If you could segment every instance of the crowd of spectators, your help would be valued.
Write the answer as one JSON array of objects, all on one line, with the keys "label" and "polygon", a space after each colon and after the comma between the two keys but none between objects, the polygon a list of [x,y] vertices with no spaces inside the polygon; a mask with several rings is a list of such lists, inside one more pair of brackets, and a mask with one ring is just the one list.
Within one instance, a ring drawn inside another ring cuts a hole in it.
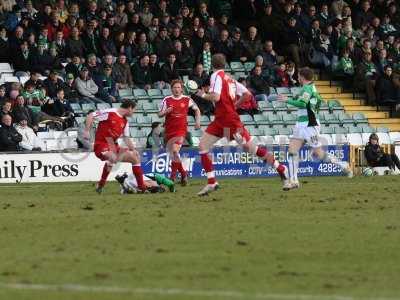
[{"label": "crowd of spectators", "polygon": [[[200,88],[207,89],[211,70],[211,54],[224,53],[228,61],[255,62],[255,67],[242,81],[255,96],[239,109],[241,113],[257,112],[257,101],[266,101],[272,87],[292,87],[298,85],[297,69],[306,65],[320,68],[338,78],[350,83],[348,87],[367,94],[368,103],[372,105],[381,104],[400,108],[400,10],[396,0],[336,0],[330,1],[314,0],[151,0],[147,1],[135,0],[116,1],[112,0],[1,0],[0,5],[0,62],[11,63],[15,71],[15,76],[25,83],[9,82],[0,87],[1,121],[5,129],[9,118],[3,119],[4,115],[11,117],[11,123],[32,128],[35,133],[38,129],[38,123],[47,120],[59,122],[63,128],[73,125],[73,113],[70,103],[111,103],[121,101],[119,90],[130,88],[168,88],[170,80],[186,77],[195,80]],[[203,112],[209,113],[213,108],[202,104]]]}]

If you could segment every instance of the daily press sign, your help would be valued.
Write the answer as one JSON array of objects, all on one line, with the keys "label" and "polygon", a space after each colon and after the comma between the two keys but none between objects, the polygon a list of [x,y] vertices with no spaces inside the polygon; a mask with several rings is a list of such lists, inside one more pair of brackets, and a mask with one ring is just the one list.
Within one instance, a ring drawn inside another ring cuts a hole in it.
[{"label": "daily press sign", "polygon": [[[99,179],[104,163],[97,159],[93,152],[85,153],[50,153],[28,154],[0,154],[0,183],[31,182],[62,182],[85,181],[95,181]],[[217,176],[226,177],[268,177],[277,175],[275,169],[267,165],[257,157],[241,151],[233,146],[228,148],[215,148],[212,154],[214,167]],[[311,149],[303,148],[300,152],[301,160],[299,170],[300,176],[333,176],[341,174],[341,170],[332,164],[315,161],[312,156]],[[170,157],[162,150],[156,153],[146,149],[142,154],[142,165],[144,173],[158,173],[169,175],[170,171]],[[182,149],[181,156],[185,168],[193,178],[200,178],[206,176],[199,160],[198,149]],[[349,161],[349,146],[328,146],[326,150],[344,161]],[[270,149],[276,158],[283,162],[287,162],[287,145]],[[131,172],[131,166],[125,162],[115,166],[109,178],[113,179],[117,173]]]}]

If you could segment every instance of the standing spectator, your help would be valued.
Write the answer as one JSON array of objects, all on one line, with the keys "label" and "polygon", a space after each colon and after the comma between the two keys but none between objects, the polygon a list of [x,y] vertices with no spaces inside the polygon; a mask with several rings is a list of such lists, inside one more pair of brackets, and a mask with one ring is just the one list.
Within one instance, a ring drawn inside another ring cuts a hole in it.
[{"label": "standing spectator", "polygon": [[154,88],[162,89],[166,87],[166,82],[162,81],[161,70],[158,60],[158,56],[154,53],[149,56],[149,70],[151,81],[153,85]]},{"label": "standing spectator", "polygon": [[135,85],[139,88],[144,89],[150,89],[152,84],[152,79],[149,64],[149,56],[147,55],[143,55],[140,59],[138,63],[137,63],[132,67],[133,81]]},{"label": "standing spectator", "polygon": [[7,114],[1,116],[0,138],[0,151],[20,151],[19,144],[22,140],[22,137],[12,125],[12,119],[11,115]]},{"label": "standing spectator", "polygon": [[14,52],[16,54],[12,58],[14,69],[16,71],[16,75],[19,76],[26,76],[31,69],[33,61],[34,54],[31,52],[28,46],[28,41],[23,41],[25,42],[22,42],[18,51]]},{"label": "standing spectator", "polygon": [[206,41],[203,45],[203,49],[200,53],[197,60],[200,63],[202,63],[204,69],[207,74],[209,74],[211,71],[211,46],[210,42]]},{"label": "standing spectator", "polygon": [[84,43],[80,37],[79,34],[79,30],[77,27],[73,27],[71,31],[71,36],[67,39],[66,43],[65,54],[67,58],[71,58],[76,55],[76,56],[83,57],[86,49]]},{"label": "standing spectator", "polygon": [[41,139],[37,137],[33,129],[28,126],[28,122],[23,116],[18,122],[17,126],[15,127],[16,131],[20,134],[22,139],[21,140],[19,144],[19,145],[22,150],[37,151],[41,151],[45,149],[45,145]]},{"label": "standing spectator", "polygon": [[400,163],[399,159],[396,154],[386,154],[379,144],[379,138],[377,134],[374,133],[370,135],[368,144],[365,147],[364,154],[369,166],[374,167],[385,166],[389,167],[392,173],[396,172],[395,171],[396,167],[400,170]]},{"label": "standing spectator", "polygon": [[113,76],[117,84],[117,89],[123,89],[133,87],[132,73],[131,72],[129,64],[128,65],[126,57],[124,54],[120,54],[118,58],[118,60],[115,64],[113,70]]},{"label": "standing spectator", "polygon": [[366,91],[367,95],[367,101],[369,105],[375,105],[375,94],[374,89],[377,76],[377,72],[375,64],[372,61],[372,52],[365,52],[363,60],[360,64],[357,65],[355,74],[354,79],[354,86],[357,91]]},{"label": "standing spectator", "polygon": [[201,52],[202,48],[203,50],[204,43],[208,41],[205,35],[205,29],[202,27],[200,27],[194,34],[192,38],[191,39],[191,44],[194,50],[194,53],[195,57],[198,57]]},{"label": "standing spectator", "polygon": [[268,40],[275,42],[279,40],[279,33],[282,27],[281,22],[278,17],[274,14],[273,13],[273,7],[271,3],[267,3],[264,9],[264,15],[260,18],[259,25],[260,23],[259,28],[261,32],[262,39],[263,41]]},{"label": "standing spectator", "polygon": [[396,107],[400,102],[400,88],[396,86],[393,80],[392,71],[393,73],[392,67],[387,65],[384,69],[384,74],[377,79],[375,90],[376,92],[376,101],[378,105],[386,105]]},{"label": "standing spectator", "polygon": [[176,57],[174,53],[170,53],[168,56],[168,60],[161,68],[161,77],[163,81],[169,83],[173,80],[175,79],[179,79],[179,75],[176,64]]},{"label": "standing spectator", "polygon": [[296,25],[296,18],[290,17],[287,25],[282,33],[282,41],[283,45],[287,47],[287,53],[293,60],[298,67],[303,66],[303,39],[302,35]]}]

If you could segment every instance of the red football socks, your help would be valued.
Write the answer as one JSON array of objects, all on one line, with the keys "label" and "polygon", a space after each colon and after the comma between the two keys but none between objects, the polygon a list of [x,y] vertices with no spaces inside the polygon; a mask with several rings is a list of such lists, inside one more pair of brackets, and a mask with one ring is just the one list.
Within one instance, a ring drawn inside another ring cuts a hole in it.
[{"label": "red football socks", "polygon": [[146,188],[144,184],[143,176],[143,172],[140,164],[136,164],[138,165],[132,165],[132,170],[137,182],[138,188],[141,190],[145,190]]},{"label": "red football socks", "polygon": [[100,181],[99,181],[98,185],[101,187],[105,186],[107,178],[110,173],[112,169],[112,165],[110,165],[107,163],[104,164],[103,169]]},{"label": "red football socks", "polygon": [[212,161],[210,158],[208,153],[202,153],[200,154],[201,158],[201,162],[203,167],[207,174],[208,182],[208,184],[214,184],[216,183],[215,174],[213,170]]}]

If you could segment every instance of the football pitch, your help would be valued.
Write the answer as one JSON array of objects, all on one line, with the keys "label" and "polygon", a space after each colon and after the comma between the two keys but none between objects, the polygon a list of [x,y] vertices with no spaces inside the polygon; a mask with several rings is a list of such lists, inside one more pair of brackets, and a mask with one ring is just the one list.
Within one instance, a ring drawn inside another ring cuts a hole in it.
[{"label": "football pitch", "polygon": [[187,188],[178,187],[178,193],[135,195],[120,195],[118,185],[114,183],[108,184],[103,195],[96,195],[92,183],[37,184],[1,185],[0,190],[0,299],[72,299],[77,300],[163,299],[170,300],[203,299],[336,300],[369,299],[400,300],[400,176],[379,176],[348,179],[343,177],[321,178],[302,178],[302,189],[288,192],[281,192],[281,182],[277,179],[220,179],[221,189],[207,197],[198,198],[195,194],[205,181],[192,181]]}]

